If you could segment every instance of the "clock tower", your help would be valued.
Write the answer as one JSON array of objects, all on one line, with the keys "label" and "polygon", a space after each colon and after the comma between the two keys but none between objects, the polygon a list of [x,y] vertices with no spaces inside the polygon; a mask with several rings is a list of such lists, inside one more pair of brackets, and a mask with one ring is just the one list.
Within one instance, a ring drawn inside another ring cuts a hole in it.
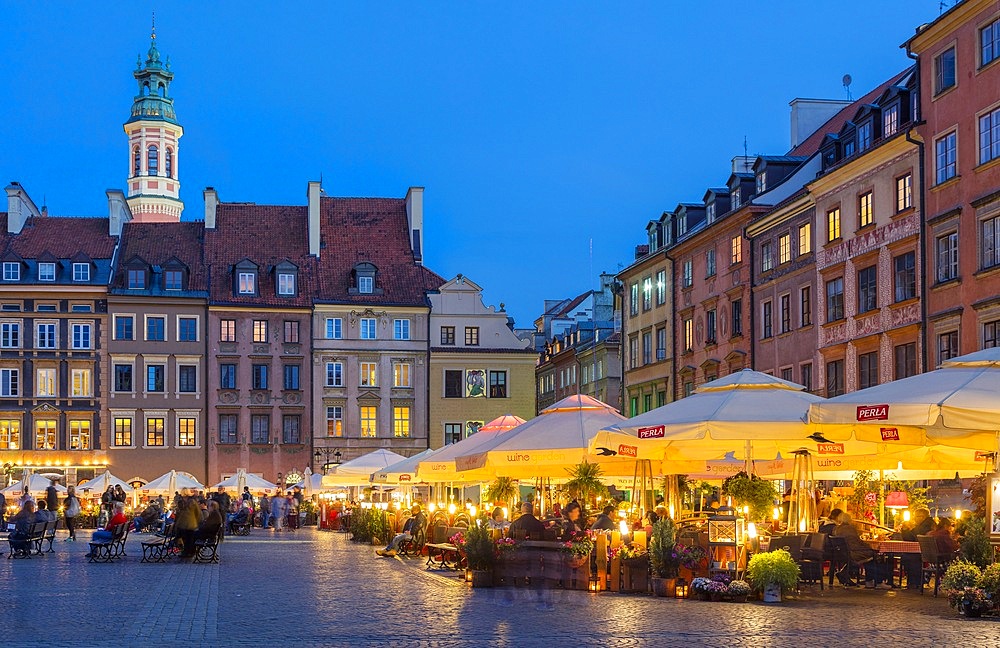
[{"label": "clock tower", "polygon": [[162,62],[158,51],[154,24],[145,63],[138,56],[136,69],[133,73],[138,85],[138,93],[134,98],[130,117],[123,126],[128,139],[129,161],[127,200],[135,222],[179,222],[184,205],[179,197],[179,140],[183,134],[183,129],[177,121],[169,88],[173,75],[168,57]]}]

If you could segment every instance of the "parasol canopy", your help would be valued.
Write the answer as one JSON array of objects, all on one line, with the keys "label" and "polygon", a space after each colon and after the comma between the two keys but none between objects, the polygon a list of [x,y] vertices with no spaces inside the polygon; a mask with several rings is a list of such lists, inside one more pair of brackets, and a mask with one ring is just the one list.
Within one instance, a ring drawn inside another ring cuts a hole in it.
[{"label": "parasol canopy", "polygon": [[370,483],[372,474],[406,458],[401,455],[384,449],[379,449],[338,465],[331,474],[323,476],[323,487],[336,487],[365,486]]},{"label": "parasol canopy", "polygon": [[222,488],[228,490],[234,490],[238,493],[242,493],[245,486],[252,492],[269,494],[277,490],[277,486],[273,483],[266,480],[259,476],[252,473],[248,473],[245,469],[239,468],[235,474],[224,480],[216,484],[211,488],[215,489]]},{"label": "parasol canopy", "polygon": [[192,490],[204,490],[205,487],[190,474],[182,471],[172,470],[151,481],[142,487],[143,494],[163,494],[171,496],[175,493],[185,489]]},{"label": "parasol canopy", "polygon": [[[31,474],[27,479],[28,491],[33,494],[44,493],[52,481],[38,474]],[[16,481],[1,491],[5,496],[12,495],[20,495],[23,491],[25,481]],[[68,490],[60,484],[55,484],[57,492],[64,493]]]},{"label": "parasol canopy", "polygon": [[88,491],[92,494],[102,495],[110,486],[121,486],[124,492],[128,493],[132,493],[134,489],[128,483],[112,474],[109,470],[93,478],[82,483],[77,487],[77,491]]},{"label": "parasol canopy", "polygon": [[[431,457],[436,451],[428,449],[394,464],[372,474],[371,478],[373,482],[384,484],[411,484],[417,482],[417,468],[421,461]],[[476,434],[483,433],[481,431]]]}]

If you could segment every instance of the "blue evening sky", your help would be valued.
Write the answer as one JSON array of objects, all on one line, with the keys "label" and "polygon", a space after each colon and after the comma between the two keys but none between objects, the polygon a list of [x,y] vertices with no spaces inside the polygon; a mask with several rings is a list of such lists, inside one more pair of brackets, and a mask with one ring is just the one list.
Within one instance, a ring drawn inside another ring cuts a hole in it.
[{"label": "blue evening sky", "polygon": [[711,2],[654,2],[425,3],[159,2],[2,2],[4,34],[0,42],[0,181],[18,180],[55,215],[100,215],[106,212],[105,188],[124,188],[129,156],[122,127],[136,89],[132,76],[137,54],[148,49],[150,13],[155,8],[159,51],[172,57],[176,113],[185,129],[178,165],[188,220],[203,215],[202,188],[214,185],[222,200],[304,205],[307,180],[322,178],[328,195],[402,197],[410,185],[425,185],[425,263],[447,279],[461,272],[484,286],[488,303],[504,302],[520,326],[530,326],[546,298],[570,297],[596,285],[596,274],[628,263],[648,221],[682,201],[700,201],[706,187],[723,184],[746,136],[750,153],[783,154],[789,147],[789,101],[795,97],[846,98],[841,76],[851,73],[856,98],[910,63],[898,45],[939,12],[938,0]]}]

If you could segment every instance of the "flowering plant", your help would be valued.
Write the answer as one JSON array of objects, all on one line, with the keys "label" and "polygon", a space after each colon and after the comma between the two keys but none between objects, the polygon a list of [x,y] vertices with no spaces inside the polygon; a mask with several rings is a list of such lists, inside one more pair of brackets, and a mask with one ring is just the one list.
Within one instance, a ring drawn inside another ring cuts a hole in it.
[{"label": "flowering plant", "polygon": [[517,546],[517,542],[512,538],[502,538],[497,539],[495,542],[495,548],[497,556],[499,557],[513,551]]},{"label": "flowering plant", "polygon": [[708,586],[712,581],[705,577],[697,577],[692,580],[690,587],[691,591],[698,593],[699,592],[708,592]]},{"label": "flowering plant", "polygon": [[588,535],[580,536],[572,540],[562,543],[559,548],[560,552],[576,556],[589,556],[595,546],[593,541]]},{"label": "flowering plant", "polygon": [[672,555],[679,565],[687,569],[695,570],[701,567],[702,561],[706,558],[706,554],[705,550],[698,546],[690,546],[677,543],[674,547]]},{"label": "flowering plant", "polygon": [[959,590],[950,590],[948,594],[949,604],[953,607],[966,607],[971,610],[980,612],[989,610],[993,607],[993,603],[984,590],[978,587],[965,587]]},{"label": "flowering plant", "polygon": [[643,558],[646,554],[646,549],[639,545],[633,544],[631,545],[621,545],[615,549],[612,550],[612,558],[617,557],[622,560],[626,560],[636,558]]},{"label": "flowering plant", "polygon": [[728,593],[728,585],[724,582],[712,579],[706,584],[703,591],[704,591],[710,594],[724,594]]},{"label": "flowering plant", "polygon": [[449,543],[454,545],[459,548],[462,548],[465,544],[465,535],[460,531],[449,537]]},{"label": "flowering plant", "polygon": [[734,580],[729,583],[727,593],[734,596],[748,596],[751,592],[751,586],[745,580]]}]

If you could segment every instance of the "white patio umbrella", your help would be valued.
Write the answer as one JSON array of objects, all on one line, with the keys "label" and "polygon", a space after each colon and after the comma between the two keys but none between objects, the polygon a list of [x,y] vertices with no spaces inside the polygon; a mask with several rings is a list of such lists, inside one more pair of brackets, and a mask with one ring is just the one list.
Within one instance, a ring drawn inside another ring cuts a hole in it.
[{"label": "white patio umbrella", "polygon": [[379,449],[356,458],[352,460],[336,466],[333,473],[323,476],[323,486],[328,487],[366,486],[370,484],[372,473],[405,459],[402,455],[383,449]]},{"label": "white patio umbrella", "polygon": [[[323,486],[323,475],[318,473],[310,473],[308,475],[308,479],[304,476],[303,480],[294,485],[301,487],[300,488],[305,492],[309,492],[314,493],[327,491],[331,489]],[[308,487],[306,483],[308,480]]]},{"label": "white patio umbrella", "polygon": [[[27,480],[28,489],[30,493],[35,494],[44,493],[52,481],[38,474],[31,474]],[[19,495],[23,492],[25,481],[16,481],[1,491],[5,496],[12,495]],[[67,489],[60,484],[54,484],[58,493],[65,493]]]},{"label": "white patio umbrella", "polygon": [[814,404],[809,411],[809,420],[820,426],[824,433],[842,428],[853,429],[859,438],[872,440],[889,439],[892,443],[933,444],[984,450],[997,450],[1000,426],[1000,348],[990,348],[945,361],[939,369],[842,395]]},{"label": "white patio umbrella", "polygon": [[492,479],[491,473],[486,470],[460,472],[456,464],[457,457],[474,453],[478,448],[485,447],[500,435],[509,433],[511,428],[486,429],[484,425],[478,432],[457,442],[447,445],[420,459],[416,468],[416,477],[418,481],[426,483],[436,483],[457,482],[461,483],[484,482]]},{"label": "white patio umbrella", "polygon": [[189,473],[172,470],[151,481],[141,488],[144,494],[164,494],[171,497],[174,493],[184,489],[199,490],[206,488]]},{"label": "white patio umbrella", "polygon": [[310,499],[312,495],[311,485],[312,479],[311,481],[312,472],[311,467],[307,466],[303,473],[303,479],[298,484],[302,491],[304,499]]},{"label": "white patio umbrella", "polygon": [[121,486],[126,493],[132,493],[134,489],[126,482],[117,477],[108,471],[106,471],[90,480],[81,483],[77,488],[77,491],[88,491],[92,493],[102,494],[110,486]]},{"label": "white patio umbrella", "polygon": [[526,420],[517,416],[509,414],[505,414],[484,424],[478,430],[477,434],[486,431],[494,432],[497,431],[508,431],[526,422]]},{"label": "white patio umbrella", "polygon": [[212,486],[212,489],[222,488],[228,490],[234,490],[238,494],[242,493],[245,486],[252,492],[257,492],[270,493],[277,490],[276,484],[268,481],[257,475],[248,472],[244,469],[240,467],[235,474],[224,480]]},{"label": "white patio umbrella", "polygon": [[427,449],[419,453],[389,466],[372,474],[371,479],[373,483],[388,484],[411,484],[417,482],[417,467],[421,461],[432,456],[436,451]]}]

